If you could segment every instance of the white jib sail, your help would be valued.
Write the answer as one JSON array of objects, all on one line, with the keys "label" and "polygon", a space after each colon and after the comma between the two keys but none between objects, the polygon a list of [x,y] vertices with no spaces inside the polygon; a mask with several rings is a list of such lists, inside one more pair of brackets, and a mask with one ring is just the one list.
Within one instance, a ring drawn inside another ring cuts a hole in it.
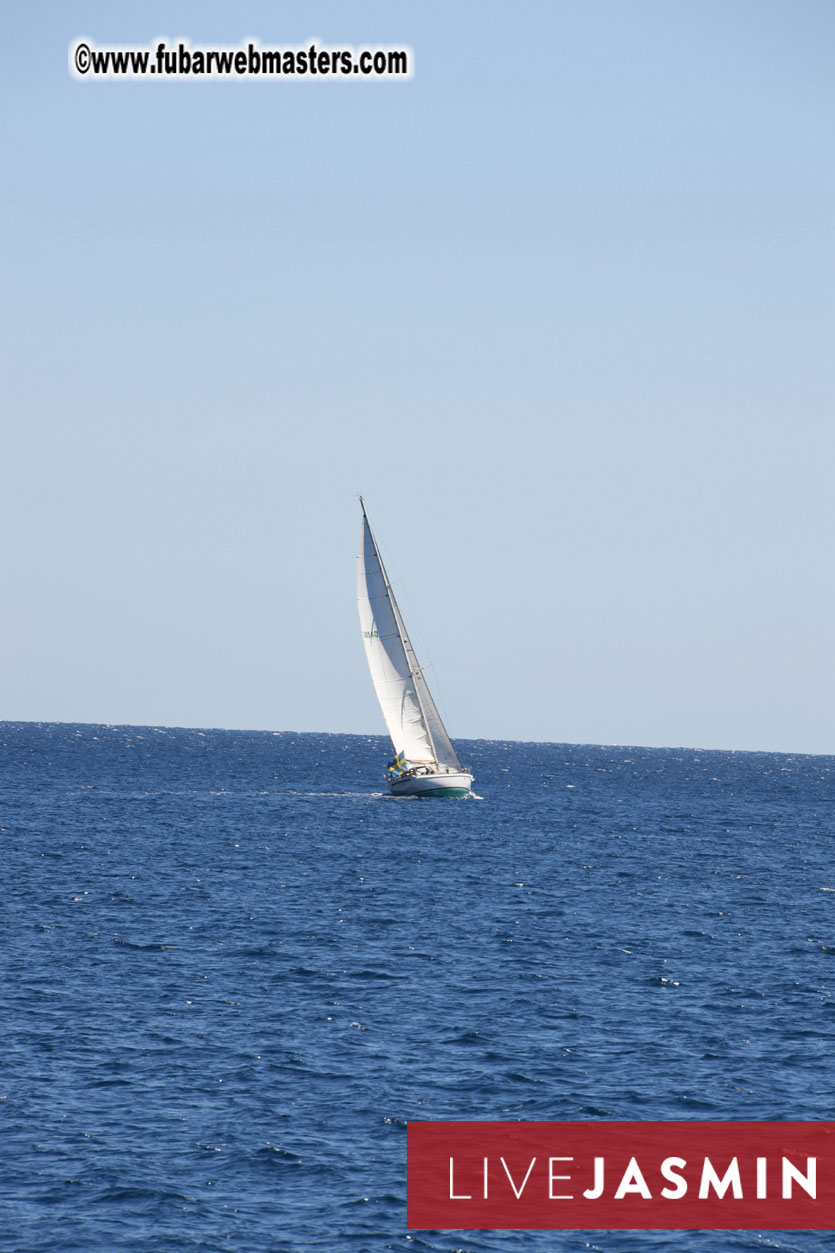
[{"label": "white jib sail", "polygon": [[374,686],[394,748],[410,762],[422,762],[460,770],[461,765],[432,698],[407,633],[363,505],[362,536],[358,560],[358,605],[364,644]]}]

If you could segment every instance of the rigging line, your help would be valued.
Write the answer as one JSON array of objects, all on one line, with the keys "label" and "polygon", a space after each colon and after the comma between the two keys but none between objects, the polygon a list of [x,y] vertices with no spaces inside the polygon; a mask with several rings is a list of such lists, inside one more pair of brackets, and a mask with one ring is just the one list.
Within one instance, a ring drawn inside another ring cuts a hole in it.
[{"label": "rigging line", "polygon": [[[443,695],[439,674],[433,660],[426,636],[423,631],[406,583],[392,557],[387,557],[396,577],[392,583],[390,579],[393,594],[395,583],[398,588],[398,593],[407,605],[409,620],[412,625],[409,640],[413,657],[424,682],[428,686],[426,675],[427,670],[432,675],[432,690],[430,694],[446,729],[449,715]],[[426,660],[422,666],[417,658],[416,651],[411,643],[411,633],[418,638],[421,654]],[[446,736],[450,739],[448,730]]]}]

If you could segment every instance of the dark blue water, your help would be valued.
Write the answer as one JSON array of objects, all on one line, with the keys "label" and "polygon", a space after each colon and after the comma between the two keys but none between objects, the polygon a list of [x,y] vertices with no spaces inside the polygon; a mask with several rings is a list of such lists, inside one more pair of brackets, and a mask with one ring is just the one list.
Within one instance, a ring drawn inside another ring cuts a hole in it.
[{"label": "dark blue water", "polygon": [[714,1250],[835,1248],[835,1235],[818,1232],[407,1232],[405,1224],[405,1125],[408,1119],[819,1119],[835,1117],[835,864],[835,760],[826,757],[476,742],[461,745],[482,800],[400,801],[374,794],[391,749],[383,738],[2,723],[3,1146],[0,1161],[0,1249],[5,1253],[339,1250]]}]

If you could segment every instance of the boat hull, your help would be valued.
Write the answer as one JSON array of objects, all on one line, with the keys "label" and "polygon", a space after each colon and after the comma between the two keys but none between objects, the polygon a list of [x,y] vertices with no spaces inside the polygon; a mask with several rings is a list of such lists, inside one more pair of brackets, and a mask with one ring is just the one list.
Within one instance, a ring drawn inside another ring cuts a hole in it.
[{"label": "boat hull", "polygon": [[390,792],[395,796],[415,796],[423,798],[447,798],[463,797],[470,794],[473,777],[470,773],[463,772],[435,773],[413,776],[389,780]]}]

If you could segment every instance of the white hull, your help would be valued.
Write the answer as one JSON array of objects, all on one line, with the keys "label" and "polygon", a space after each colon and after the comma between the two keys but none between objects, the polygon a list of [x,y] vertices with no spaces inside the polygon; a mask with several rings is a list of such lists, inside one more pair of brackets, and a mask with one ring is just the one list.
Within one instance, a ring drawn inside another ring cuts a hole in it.
[{"label": "white hull", "polygon": [[474,777],[466,772],[447,772],[443,771],[389,780],[390,792],[395,796],[465,796],[469,794]]}]

